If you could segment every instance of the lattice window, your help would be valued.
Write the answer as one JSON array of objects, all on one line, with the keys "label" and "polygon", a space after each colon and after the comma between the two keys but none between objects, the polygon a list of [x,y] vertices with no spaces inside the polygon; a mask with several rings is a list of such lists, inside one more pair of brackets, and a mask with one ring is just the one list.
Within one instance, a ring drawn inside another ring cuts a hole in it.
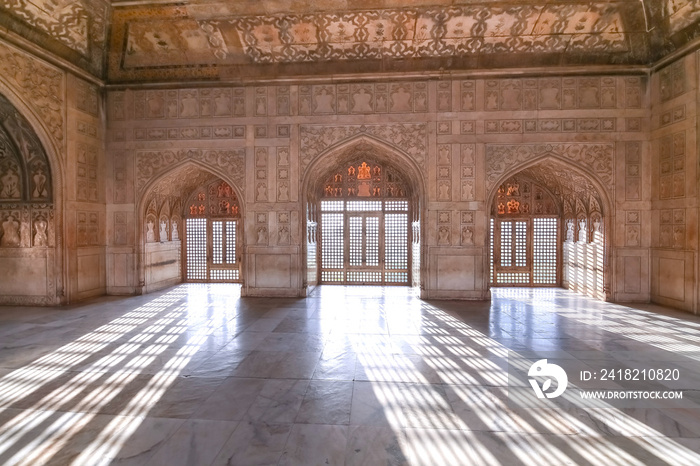
[{"label": "lattice window", "polygon": [[495,223],[493,217],[490,221],[490,252],[489,250],[490,258],[490,282],[493,283],[494,281],[494,229]]},{"label": "lattice window", "polygon": [[366,243],[365,252],[365,266],[379,266],[379,218],[375,216],[370,217],[366,217],[366,224],[365,239]]},{"label": "lattice window", "polygon": [[503,267],[510,267],[512,264],[512,222],[502,222],[500,226],[501,234],[501,241],[500,246],[501,252],[500,265]]},{"label": "lattice window", "polygon": [[240,214],[240,210],[236,193],[232,187],[225,182],[218,180],[194,191],[187,201],[185,210],[186,218],[185,240],[187,253],[185,267],[187,280],[233,281],[240,280],[240,270],[237,257],[237,231]]},{"label": "lattice window", "polygon": [[[407,200],[391,200],[387,201],[375,200],[327,200],[321,200],[321,269],[320,274],[322,282],[369,283],[409,283],[409,233],[408,229],[409,205]],[[415,246],[415,254],[419,253],[419,247]]]},{"label": "lattice window", "polygon": [[347,201],[346,211],[382,211],[382,201]]},{"label": "lattice window", "polygon": [[408,221],[407,214],[392,214],[385,214],[385,267],[387,270],[396,269],[408,269]]},{"label": "lattice window", "polygon": [[524,221],[516,221],[515,224],[514,250],[515,262],[515,267],[527,267],[527,226],[528,222]]},{"label": "lattice window", "polygon": [[327,269],[340,269],[344,267],[344,214],[340,213],[322,213],[322,268]]},{"label": "lattice window", "polygon": [[385,211],[408,211],[408,201],[386,201],[385,204]]},{"label": "lattice window", "polygon": [[207,220],[202,218],[188,218],[186,222],[186,232],[187,238],[186,243],[187,273],[186,275],[188,280],[207,280],[207,255],[206,251],[207,245]]},{"label": "lattice window", "polygon": [[533,218],[534,225],[533,254],[534,254],[533,273],[533,284],[552,285],[557,284],[557,238],[558,222],[556,218]]},{"label": "lattice window", "polygon": [[345,209],[345,205],[344,201],[333,201],[325,200],[321,202],[321,211],[342,211]]},{"label": "lattice window", "polygon": [[210,280],[222,280],[224,281],[237,280],[240,278],[239,274],[239,270],[235,269],[236,270],[218,269],[211,269],[210,272]]},{"label": "lattice window", "polygon": [[524,285],[530,284],[530,272],[498,272],[498,283],[501,284]]},{"label": "lattice window", "polygon": [[237,261],[236,257],[237,253],[236,247],[237,241],[237,221],[226,221],[226,240],[225,244],[226,250],[226,262],[229,264],[235,264]]},{"label": "lattice window", "polygon": [[321,276],[321,280],[324,282],[344,282],[344,271],[322,271]]},{"label": "lattice window", "polygon": [[362,266],[363,264],[362,256],[363,230],[363,217],[351,216],[349,220],[349,266]]},{"label": "lattice window", "polygon": [[347,282],[376,283],[382,281],[382,272],[366,272],[352,271],[348,271],[347,274]]},{"label": "lattice window", "polygon": [[385,281],[389,283],[407,283],[408,279],[408,272],[387,272],[385,275]]},{"label": "lattice window", "polygon": [[212,221],[212,258],[213,264],[223,264],[223,221]]}]

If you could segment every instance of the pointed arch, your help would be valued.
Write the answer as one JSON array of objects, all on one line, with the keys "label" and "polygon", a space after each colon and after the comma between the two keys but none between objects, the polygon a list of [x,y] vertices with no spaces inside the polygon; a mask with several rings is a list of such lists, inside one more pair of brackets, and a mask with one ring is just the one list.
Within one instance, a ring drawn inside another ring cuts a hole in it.
[{"label": "pointed arch", "polygon": [[[159,219],[164,201],[170,204],[170,217],[182,221],[185,217],[183,210],[177,212],[172,209],[177,205],[181,209],[186,208],[186,201],[193,190],[217,180],[221,180],[231,187],[240,201],[240,217],[244,218],[245,203],[243,201],[243,190],[228,174],[219,172],[216,168],[198,160],[186,159],[151,178],[140,191],[137,206],[138,219],[135,223],[137,243],[137,270],[139,278],[139,287],[142,291],[150,291],[155,290],[147,287],[146,272],[147,263],[146,259],[147,241],[146,236],[147,230],[146,219],[155,196],[163,197],[161,204],[155,203],[156,214]],[[178,240],[184,237],[184,224],[181,223],[179,234]],[[245,235],[241,235],[242,241]]]},{"label": "pointed arch", "polygon": [[306,207],[303,228],[307,240],[303,242],[303,255],[307,260],[303,262],[304,287],[308,293],[315,284],[310,269],[316,258],[316,242],[318,235],[316,228],[319,214],[316,210],[323,188],[323,184],[332,173],[344,164],[365,156],[396,171],[410,188],[407,196],[411,205],[412,218],[408,220],[413,231],[414,244],[409,246],[409,254],[413,254],[413,285],[424,283],[427,278],[420,264],[424,262],[425,248],[421,233],[424,229],[426,203],[427,197],[425,173],[413,157],[392,145],[368,134],[361,134],[332,146],[316,157],[307,165],[302,175],[301,191],[302,195],[302,205]]},{"label": "pointed arch", "polygon": [[[599,173],[577,161],[551,151],[547,151],[533,157],[514,163],[498,165],[504,169],[496,177],[491,172],[487,204],[490,208],[494,203],[501,185],[513,177],[520,175],[525,176],[539,183],[559,200],[560,206],[560,234],[563,241],[560,244],[562,253],[559,259],[562,270],[562,284],[569,286],[569,281],[564,278],[569,258],[574,256],[568,253],[585,247],[585,243],[579,238],[586,238],[594,243],[602,237],[602,241],[595,244],[595,254],[602,254],[598,265],[602,265],[602,279],[596,273],[596,285],[593,291],[585,286],[579,287],[586,293],[600,298],[611,299],[614,269],[611,265],[612,261],[612,238],[614,238],[614,214],[613,195]],[[571,227],[564,224],[567,219],[587,234],[582,237],[576,235],[571,239]],[[580,224],[582,214],[590,224]],[[488,248],[492,248],[489,234],[486,239]],[[613,175],[607,172],[605,177]],[[593,211],[588,206],[594,206]],[[583,207],[584,213],[579,212]]]},{"label": "pointed arch", "polygon": [[[10,121],[16,131],[20,131],[34,141],[28,144],[36,146],[31,151],[39,150],[42,159],[41,170],[46,169],[46,184],[36,192],[34,185],[42,182],[26,173],[21,199],[34,205],[43,204],[41,212],[31,214],[30,223],[37,221],[42,229],[45,225],[47,249],[40,251],[34,251],[28,246],[36,246],[34,236],[36,231],[28,226],[29,244],[13,253],[15,262],[28,253],[36,261],[39,256],[46,264],[46,282],[45,293],[40,293],[36,289],[31,296],[19,296],[3,295],[3,302],[15,304],[33,304],[50,305],[66,303],[69,298],[66,294],[68,275],[66,257],[65,226],[64,172],[65,168],[62,162],[63,145],[53,137],[55,132],[51,129],[17,89],[11,83],[0,77],[0,99],[12,110],[14,121]],[[23,171],[38,169],[34,162],[27,166],[23,159]],[[58,129],[64,131],[63,125],[59,124]]]},{"label": "pointed arch", "polygon": [[487,197],[487,205],[491,205],[497,193],[498,188],[505,180],[526,170],[541,166],[550,161],[555,163],[564,165],[567,170],[571,170],[583,177],[592,185],[600,196],[603,205],[602,207],[605,214],[611,212],[613,195],[608,190],[604,181],[594,172],[587,167],[553,152],[546,152],[529,160],[516,164],[512,164],[505,170],[496,177],[489,190]]}]

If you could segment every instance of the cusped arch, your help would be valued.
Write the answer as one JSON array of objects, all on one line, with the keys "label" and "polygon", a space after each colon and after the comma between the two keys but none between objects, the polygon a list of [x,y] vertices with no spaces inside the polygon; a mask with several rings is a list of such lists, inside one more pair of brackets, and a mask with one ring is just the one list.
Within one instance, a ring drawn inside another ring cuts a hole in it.
[{"label": "cusped arch", "polygon": [[511,166],[501,174],[489,188],[486,205],[491,206],[497,194],[498,189],[501,184],[510,178],[530,169],[533,169],[550,161],[563,165],[569,170],[573,170],[586,179],[595,189],[601,198],[602,204],[603,214],[607,215],[612,212],[612,196],[606,187],[605,183],[600,179],[596,173],[586,167],[582,166],[576,162],[552,152],[547,152],[524,162]]},{"label": "cusped arch", "polygon": [[212,177],[220,179],[224,181],[232,187],[241,203],[242,215],[245,206],[243,189],[228,175],[205,163],[197,160],[185,160],[154,176],[146,183],[139,193],[139,200],[137,206],[137,211],[141,217],[145,212],[149,195],[165,180],[178,177],[176,176],[189,168],[201,171],[206,173]]},{"label": "cusped arch", "polygon": [[[614,236],[614,207],[612,202],[613,196],[609,189],[600,177],[592,170],[576,161],[551,152],[546,152],[530,159],[509,165],[497,178],[493,178],[493,185],[488,188],[487,205],[490,209],[497,197],[499,188],[503,183],[515,176],[522,175],[529,178],[545,188],[552,188],[543,184],[545,176],[538,176],[538,170],[557,179],[559,186],[566,187],[573,177],[579,177],[581,181],[576,182],[578,187],[583,189],[584,193],[592,194],[591,199],[597,196],[599,200],[595,204],[596,216],[602,220],[602,231],[606,232],[602,237],[602,248],[603,265],[602,269],[603,283],[599,290],[589,290],[585,293],[591,292],[604,299],[610,299],[612,285],[615,281],[615,269],[610,266],[612,254],[612,240]],[[577,206],[566,205],[569,201],[562,190],[557,194],[554,190],[548,189],[555,199],[561,203],[560,218],[564,219],[568,211],[577,211]],[[579,195],[573,198],[578,206],[582,200],[579,190],[571,189]],[[491,248],[489,236],[485,238],[487,248]],[[590,208],[584,208],[589,216]],[[559,168],[564,171],[557,174]],[[486,257],[485,266],[489,265]],[[562,242],[565,237],[562,233]],[[559,227],[564,228],[563,224]]]},{"label": "cusped arch", "polygon": [[[48,243],[53,245],[54,253],[53,260],[49,262],[47,295],[36,300],[28,298],[25,303],[34,304],[55,304],[67,302],[70,297],[66,295],[65,290],[70,288],[67,283],[68,271],[68,265],[65,260],[66,252],[64,210],[64,191],[65,167],[62,162],[64,149],[63,142],[56,139],[52,130],[34,107],[13,84],[0,76],[0,96],[28,126],[28,129],[41,147],[50,180],[49,190],[46,201],[50,204],[53,210],[53,229],[49,233]],[[63,130],[62,122],[58,129]]]},{"label": "cusped arch", "polygon": [[[177,192],[182,185],[177,183],[177,179],[183,176],[187,179],[194,190],[199,184],[208,183],[218,178],[230,185],[240,201],[240,217],[244,218],[245,203],[242,196],[242,189],[226,174],[220,173],[216,168],[197,160],[189,159],[176,164],[152,177],[139,192],[137,205],[138,219],[135,223],[138,253],[137,271],[138,270],[140,286],[144,287],[146,267],[145,263],[146,239],[142,232],[146,231],[146,218],[152,197],[161,186],[168,189],[172,192]],[[181,202],[177,203],[182,209],[184,205],[184,198]],[[178,212],[180,218],[184,218],[183,212]],[[196,175],[198,171],[200,176]],[[159,209],[160,205],[155,207]]]},{"label": "cusped arch", "polygon": [[329,148],[317,157],[306,167],[302,180],[302,192],[305,200],[309,202],[311,193],[320,193],[327,175],[345,162],[355,158],[361,154],[365,154],[379,162],[390,166],[399,172],[412,187],[411,198],[415,201],[417,208],[426,198],[425,178],[423,171],[412,157],[401,150],[385,142],[370,135],[363,134],[343,141]]},{"label": "cusped arch", "polygon": [[303,256],[307,258],[302,265],[305,286],[311,284],[309,272],[314,270],[310,262],[309,253],[315,254],[318,230],[316,230],[318,217],[317,210],[325,182],[339,167],[345,168],[343,164],[359,160],[363,154],[373,161],[395,171],[411,189],[407,194],[412,211],[412,238],[414,243],[413,256],[414,271],[412,277],[414,286],[418,286],[426,280],[426,268],[415,265],[425,263],[426,248],[421,232],[425,230],[425,217],[422,213],[426,210],[427,195],[425,174],[423,169],[412,156],[384,141],[366,134],[362,134],[345,140],[330,147],[309,163],[302,175],[301,191],[303,204],[306,208],[306,214],[303,218],[304,224],[302,231],[307,233],[307,241],[302,242]]}]

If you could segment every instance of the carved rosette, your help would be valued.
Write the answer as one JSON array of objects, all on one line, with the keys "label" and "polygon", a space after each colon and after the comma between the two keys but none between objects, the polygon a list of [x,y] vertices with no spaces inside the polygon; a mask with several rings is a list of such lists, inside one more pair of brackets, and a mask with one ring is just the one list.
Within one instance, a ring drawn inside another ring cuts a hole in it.
[{"label": "carved rosette", "polygon": [[509,170],[531,160],[550,155],[565,161],[572,162],[585,171],[592,171],[603,185],[612,190],[614,186],[614,145],[610,143],[594,144],[574,143],[572,144],[536,144],[510,145],[488,144],[486,150],[487,189],[491,190],[502,176]]},{"label": "carved rosette", "polygon": [[335,126],[300,126],[300,149],[302,172],[320,155],[335,146],[360,135],[366,135],[386,143],[411,157],[421,169],[425,170],[425,162],[427,149],[427,124],[393,124],[391,125],[357,125]]}]

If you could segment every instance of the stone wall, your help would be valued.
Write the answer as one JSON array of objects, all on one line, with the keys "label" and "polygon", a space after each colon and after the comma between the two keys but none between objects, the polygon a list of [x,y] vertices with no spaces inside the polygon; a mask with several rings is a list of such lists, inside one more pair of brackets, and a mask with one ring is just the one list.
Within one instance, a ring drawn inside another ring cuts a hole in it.
[{"label": "stone wall", "polygon": [[[252,295],[303,295],[309,280],[309,231],[307,227],[304,179],[319,162],[363,140],[395,162],[413,167],[420,187],[420,247],[421,283],[424,297],[484,299],[488,294],[488,207],[498,182],[529,166],[543,166],[551,176],[569,166],[605,193],[606,289],[608,298],[647,301],[650,287],[640,264],[648,263],[648,249],[627,243],[618,212],[632,205],[641,211],[645,200],[642,161],[647,155],[648,105],[646,77],[631,76],[557,76],[544,78],[387,81],[339,83],[157,89],[132,88],[108,92],[107,139],[108,189],[108,292],[135,292],[140,288],[137,256],[143,241],[139,220],[143,213],[141,204],[150,186],[184,163],[194,163],[229,180],[241,193],[244,214],[244,293]],[[289,228],[289,242],[281,245],[278,240],[282,228]],[[280,216],[289,219],[286,225],[279,224]]]},{"label": "stone wall", "polygon": [[[104,264],[104,198],[102,114],[100,91],[98,87],[63,71],[10,45],[0,42],[0,92],[20,116],[10,116],[4,120],[7,125],[20,125],[12,133],[18,150],[25,159],[22,170],[29,174],[23,194],[15,199],[10,194],[0,201],[0,208],[7,213],[15,212],[18,217],[20,242],[4,241],[0,246],[4,273],[1,301],[6,303],[49,304],[76,300],[105,293]],[[2,231],[12,236],[12,219]],[[44,153],[47,167],[38,161],[37,153]],[[31,147],[35,137],[37,148]],[[2,175],[9,173],[5,166]],[[9,220],[4,215],[3,224]]]},{"label": "stone wall", "polygon": [[652,126],[651,137],[652,155],[649,169],[651,173],[651,211],[642,218],[650,228],[644,228],[651,251],[651,299],[655,302],[691,311],[697,312],[698,222],[698,180],[697,110],[698,88],[697,64],[698,56],[695,52],[658,70],[652,77]]}]

